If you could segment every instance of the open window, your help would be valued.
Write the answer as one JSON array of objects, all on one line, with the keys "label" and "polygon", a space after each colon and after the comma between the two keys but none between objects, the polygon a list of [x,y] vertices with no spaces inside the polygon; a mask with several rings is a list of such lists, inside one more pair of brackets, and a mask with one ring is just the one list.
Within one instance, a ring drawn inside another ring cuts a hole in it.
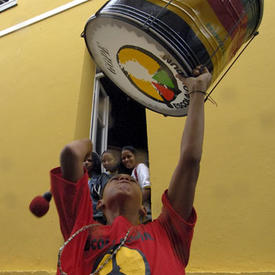
[{"label": "open window", "polygon": [[139,160],[148,164],[148,160],[147,133],[145,108],[122,92],[118,87],[101,72],[97,71],[94,82],[94,88],[92,114],[90,134],[94,144],[94,150],[100,155],[105,149],[111,149],[119,151],[123,146],[130,145],[134,146],[137,150]]},{"label": "open window", "polygon": [[[97,71],[94,81],[94,88],[92,114],[90,133],[91,138],[94,144],[94,150],[100,155],[107,149],[111,150],[117,158],[119,164],[122,147],[130,145],[136,148],[136,152],[135,155],[137,163],[145,163],[149,168],[147,138],[146,113],[144,107],[129,97],[124,93],[109,79],[101,72]],[[119,171],[123,173],[133,173],[134,177],[138,180],[141,186],[145,186],[142,190],[142,194],[146,200],[143,203],[147,211],[147,215],[141,219],[143,223],[151,220],[151,215],[150,188],[146,187],[148,180],[148,169],[141,165],[142,169],[134,168],[134,171]],[[140,183],[139,179],[143,179]]]}]

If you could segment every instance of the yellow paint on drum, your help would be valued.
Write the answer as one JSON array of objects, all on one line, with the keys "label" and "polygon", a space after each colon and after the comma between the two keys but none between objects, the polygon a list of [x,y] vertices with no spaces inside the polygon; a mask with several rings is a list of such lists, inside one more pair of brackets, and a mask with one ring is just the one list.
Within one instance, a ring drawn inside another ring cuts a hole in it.
[{"label": "yellow paint on drum", "polygon": [[[118,54],[119,63],[121,64],[125,64],[130,61],[137,62],[148,72],[148,76],[152,76],[159,70],[160,66],[155,60],[141,51],[133,48],[126,48],[128,47],[121,49]],[[150,81],[143,79],[135,77],[132,72],[127,72],[130,78],[135,85],[142,91],[152,97],[160,101],[164,101],[163,100]]]},{"label": "yellow paint on drum", "polygon": [[121,49],[118,54],[119,60],[120,63],[124,64],[129,61],[138,61],[141,66],[147,69],[149,74],[152,75],[157,72],[157,71],[160,67],[160,65],[152,58],[138,50],[131,48],[124,48],[126,49]]}]

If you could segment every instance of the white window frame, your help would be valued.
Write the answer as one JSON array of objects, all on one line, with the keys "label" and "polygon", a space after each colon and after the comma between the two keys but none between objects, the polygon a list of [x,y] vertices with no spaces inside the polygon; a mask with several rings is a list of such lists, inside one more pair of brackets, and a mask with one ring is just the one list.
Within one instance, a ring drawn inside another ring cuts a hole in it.
[{"label": "white window frame", "polygon": [[[92,108],[91,118],[90,137],[93,142],[95,152],[97,147],[98,149],[98,143],[100,143],[99,150],[97,153],[101,155],[103,151],[107,150],[108,138],[109,115],[110,107],[110,99],[103,86],[100,81],[100,79],[105,75],[101,72],[95,74],[94,83],[93,97]],[[100,117],[99,108],[100,93],[102,94],[103,98],[103,99],[100,112],[102,112],[102,117]],[[99,127],[99,122],[101,125],[102,131],[101,135],[100,140],[97,140],[97,135]]]}]

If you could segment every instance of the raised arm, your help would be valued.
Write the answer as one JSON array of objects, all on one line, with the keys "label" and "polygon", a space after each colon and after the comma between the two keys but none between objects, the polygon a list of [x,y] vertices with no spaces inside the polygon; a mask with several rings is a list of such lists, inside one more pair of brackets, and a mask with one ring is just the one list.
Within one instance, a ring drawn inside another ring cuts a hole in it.
[{"label": "raised arm", "polygon": [[68,180],[72,182],[76,182],[82,177],[84,172],[83,167],[83,162],[86,156],[90,154],[92,151],[92,142],[88,139],[83,139],[81,140],[76,140],[65,146],[61,153],[60,158],[60,163],[63,177]]},{"label": "raised arm", "polygon": [[173,174],[168,190],[168,197],[174,209],[186,220],[189,218],[192,210],[195,192],[196,183],[198,178],[201,158],[204,132],[204,96],[211,80],[211,75],[206,68],[203,68],[203,72],[200,74],[198,68],[194,71],[194,75],[200,75],[196,77],[184,78],[181,79],[188,89],[190,96],[190,103],[187,117],[182,137],[180,152],[180,157],[176,168]]}]

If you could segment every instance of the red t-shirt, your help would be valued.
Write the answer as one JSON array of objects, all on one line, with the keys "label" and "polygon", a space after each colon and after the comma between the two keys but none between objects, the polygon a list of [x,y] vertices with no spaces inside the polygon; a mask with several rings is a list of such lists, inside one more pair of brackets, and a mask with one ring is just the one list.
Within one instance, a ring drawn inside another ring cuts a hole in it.
[{"label": "red t-shirt", "polygon": [[51,188],[59,214],[61,230],[65,241],[74,233],[85,225],[90,224],[95,224],[93,227],[78,234],[63,250],[61,260],[61,266],[63,271],[70,275],[87,275],[93,272],[110,254],[117,246],[125,236],[130,228],[130,232],[124,246],[121,247],[113,259],[107,263],[99,274],[128,274],[141,275],[154,274],[158,275],[165,274],[181,275],[185,274],[185,267],[188,263],[191,240],[192,240],[194,226],[196,221],[196,214],[194,208],[188,221],[185,221],[172,207],[167,197],[167,190],[162,197],[163,208],[159,217],[150,223],[133,226],[127,219],[122,216],[117,217],[111,225],[98,225],[93,219],[92,206],[89,193],[88,184],[88,177],[87,172],[76,184],[63,179],[60,168],[56,168],[51,171]]}]

